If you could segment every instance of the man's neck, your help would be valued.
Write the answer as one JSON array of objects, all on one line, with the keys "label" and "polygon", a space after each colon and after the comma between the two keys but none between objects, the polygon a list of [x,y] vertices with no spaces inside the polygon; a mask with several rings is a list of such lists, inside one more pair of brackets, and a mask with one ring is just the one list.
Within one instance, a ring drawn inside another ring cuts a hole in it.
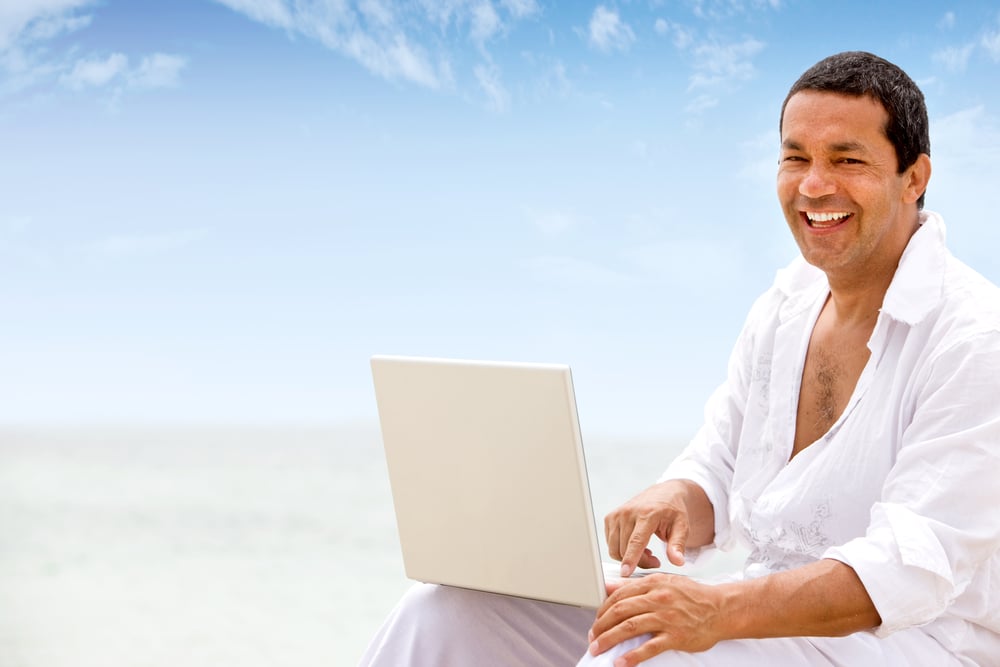
[{"label": "man's neck", "polygon": [[839,274],[831,272],[826,273],[830,288],[830,298],[826,307],[833,307],[833,314],[837,323],[843,325],[855,325],[873,321],[882,305],[886,293],[895,275],[902,255],[919,225],[915,213],[913,225],[902,229],[894,244],[895,249],[881,256],[873,258],[873,262],[863,270],[854,269],[848,273]]},{"label": "man's neck", "polygon": [[852,326],[867,325],[873,326],[884,299],[885,294],[891,281],[891,275],[884,284],[874,284],[868,283],[852,288],[838,288],[831,284],[830,297],[825,307],[829,312],[837,326],[846,327]]}]

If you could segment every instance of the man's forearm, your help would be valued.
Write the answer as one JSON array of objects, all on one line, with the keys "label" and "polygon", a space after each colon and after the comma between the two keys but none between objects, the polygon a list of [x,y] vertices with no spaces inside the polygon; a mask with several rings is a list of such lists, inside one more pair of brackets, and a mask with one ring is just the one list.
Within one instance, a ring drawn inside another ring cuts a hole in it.
[{"label": "man's forearm", "polygon": [[733,639],[799,636],[842,636],[876,627],[881,624],[881,618],[858,576],[850,566],[832,559],[824,559],[805,566],[753,580],[720,585],[725,597],[725,617],[731,626],[722,633]]}]

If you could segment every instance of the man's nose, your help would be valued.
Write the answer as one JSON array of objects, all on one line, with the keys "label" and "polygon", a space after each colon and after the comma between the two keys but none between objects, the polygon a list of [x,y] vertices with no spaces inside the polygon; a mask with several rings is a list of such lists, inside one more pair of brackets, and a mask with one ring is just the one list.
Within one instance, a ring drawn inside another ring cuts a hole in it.
[{"label": "man's nose", "polygon": [[836,191],[837,187],[834,179],[828,168],[824,165],[813,162],[806,173],[801,180],[798,188],[801,195],[811,198],[817,198],[832,194]]}]

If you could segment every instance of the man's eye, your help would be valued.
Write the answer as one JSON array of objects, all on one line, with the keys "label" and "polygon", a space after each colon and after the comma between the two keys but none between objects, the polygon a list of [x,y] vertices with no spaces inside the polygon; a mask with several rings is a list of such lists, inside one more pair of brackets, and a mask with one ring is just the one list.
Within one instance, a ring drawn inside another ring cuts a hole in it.
[{"label": "man's eye", "polygon": [[852,158],[842,158],[840,161],[845,164],[849,164],[853,165],[862,164],[862,161],[858,159]]},{"label": "man's eye", "polygon": [[784,156],[782,159],[783,162],[804,162],[806,159],[800,156],[796,156],[792,155],[793,156]]}]

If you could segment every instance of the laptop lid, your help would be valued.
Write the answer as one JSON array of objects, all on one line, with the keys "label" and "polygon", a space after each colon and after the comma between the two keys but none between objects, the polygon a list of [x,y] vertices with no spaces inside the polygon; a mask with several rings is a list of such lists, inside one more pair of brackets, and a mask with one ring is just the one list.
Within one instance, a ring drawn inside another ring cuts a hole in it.
[{"label": "laptop lid", "polygon": [[563,365],[490,362],[404,357],[374,356],[371,364],[385,452],[406,575],[411,579],[592,608],[599,607],[605,597],[604,580],[570,369]]}]

